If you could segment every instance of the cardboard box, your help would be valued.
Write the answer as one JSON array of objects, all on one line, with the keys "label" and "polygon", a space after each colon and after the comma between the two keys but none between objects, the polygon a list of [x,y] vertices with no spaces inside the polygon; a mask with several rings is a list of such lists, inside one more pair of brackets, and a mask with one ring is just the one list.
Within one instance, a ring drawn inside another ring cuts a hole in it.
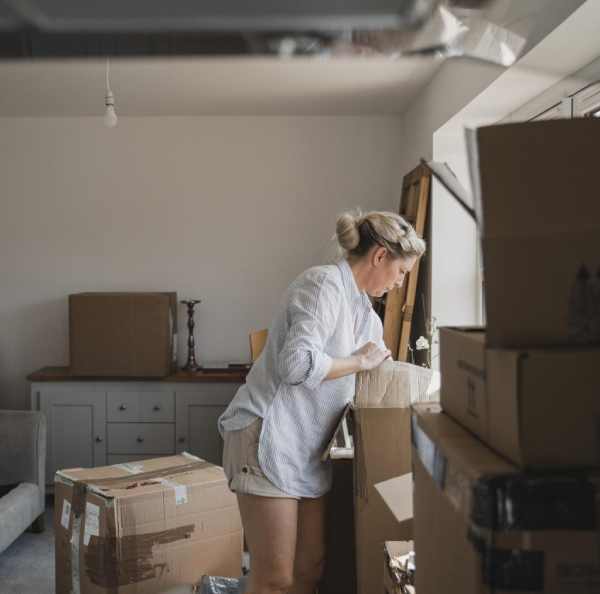
[{"label": "cardboard box", "polygon": [[441,401],[443,409],[456,420],[477,435],[492,448],[520,466],[530,468],[569,466],[600,466],[599,430],[600,402],[598,395],[598,371],[600,367],[600,348],[510,349],[486,349],[486,333],[483,329],[441,328],[440,333],[440,345],[442,378]]},{"label": "cardboard box", "polygon": [[559,120],[499,125],[484,127],[470,133],[468,140],[476,205],[482,225],[482,232],[488,345],[492,347],[508,347],[580,344],[600,344],[600,203],[598,199],[597,148],[600,137],[600,121],[594,117],[576,120]]},{"label": "cardboard box", "polygon": [[242,526],[235,495],[230,492],[222,469],[188,454],[112,466],[58,471],[55,477],[55,516],[56,594],[132,594],[136,593],[155,594],[179,585],[198,583],[203,574],[239,577],[242,563]]},{"label": "cardboard box", "polygon": [[445,414],[428,407],[416,406],[413,420],[413,452],[415,487],[414,508],[414,528],[416,560],[416,593],[421,594],[437,594],[441,591],[465,594],[492,594],[542,592],[546,594],[589,594],[600,590],[600,545],[597,519],[600,515],[600,475],[585,471],[525,473],[496,454]]},{"label": "cardboard box", "polygon": [[173,372],[176,366],[177,293],[147,293],[77,293],[69,296],[70,369],[73,375],[92,377],[164,377]]},{"label": "cardboard box", "polygon": [[[381,591],[381,568],[384,544],[387,540],[406,541],[412,539],[412,514],[399,522],[378,493],[375,485],[401,475],[409,474],[411,469],[410,424],[410,403],[428,399],[432,374],[430,370],[405,363],[388,361],[375,370],[358,374],[354,406],[348,408],[324,455],[324,459],[330,458],[339,471],[344,464],[347,485],[349,470],[352,469],[354,489],[341,492],[334,485],[329,510],[334,510],[338,523],[328,528],[328,557],[324,582],[319,589],[321,594],[353,593],[368,594]],[[354,557],[356,561],[356,585],[346,584],[345,589],[340,588],[337,576],[348,573],[348,563]],[[354,550],[350,552],[346,534],[350,520],[354,526]],[[352,456],[352,466],[346,460],[335,459],[339,456]],[[349,517],[353,507],[353,519]]]}]

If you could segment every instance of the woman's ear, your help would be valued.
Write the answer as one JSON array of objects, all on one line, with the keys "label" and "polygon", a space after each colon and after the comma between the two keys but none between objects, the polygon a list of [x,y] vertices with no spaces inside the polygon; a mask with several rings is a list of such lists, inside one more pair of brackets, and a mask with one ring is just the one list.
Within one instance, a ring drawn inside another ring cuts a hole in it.
[{"label": "woman's ear", "polygon": [[380,266],[384,262],[387,252],[386,248],[382,247],[383,246],[379,246],[373,251],[372,262],[374,266]]}]

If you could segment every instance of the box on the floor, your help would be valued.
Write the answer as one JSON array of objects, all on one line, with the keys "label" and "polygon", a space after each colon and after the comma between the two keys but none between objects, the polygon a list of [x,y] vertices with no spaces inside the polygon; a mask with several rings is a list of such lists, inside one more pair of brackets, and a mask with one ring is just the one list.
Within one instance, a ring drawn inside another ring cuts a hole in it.
[{"label": "box on the floor", "polygon": [[237,577],[241,574],[242,550],[242,526],[236,499],[229,489],[222,469],[188,454],[97,468],[62,470],[55,475],[55,522],[56,594],[132,594],[136,593],[155,594],[179,585],[197,583],[204,574]]},{"label": "box on the floor", "polygon": [[479,212],[482,235],[488,343],[494,347],[540,346],[574,344],[600,344],[600,203],[598,199],[597,148],[600,137],[600,120],[592,118],[506,124],[484,127],[469,133],[468,140],[476,208]]},{"label": "box on the floor", "polygon": [[[348,570],[348,560],[354,557],[356,562],[356,589],[346,589],[346,593],[370,594],[381,591],[381,570],[384,542],[390,540],[403,541],[412,540],[412,502],[407,502],[408,516],[402,521],[397,520],[377,491],[376,484],[411,472],[410,422],[410,403],[428,399],[432,374],[430,370],[401,362],[387,361],[375,370],[357,374],[355,402],[352,408],[348,408],[325,453],[324,459],[330,458],[339,470],[344,464],[347,489],[340,491],[334,486],[329,507],[337,519],[337,525],[330,524],[328,559],[325,582],[319,591],[325,594],[340,592],[335,588],[336,575]],[[354,550],[348,551],[350,544],[342,535],[347,533],[347,526],[352,522],[354,526]],[[353,475],[354,490],[350,489],[348,477],[350,469]],[[337,438],[340,434],[348,447],[340,446]],[[336,459],[339,455],[352,457],[352,461]],[[352,427],[352,435],[344,438],[348,426]],[[344,516],[340,510],[347,510]]]},{"label": "box on the floor", "polygon": [[88,292],[69,295],[69,323],[70,369],[72,375],[94,377],[112,376],[117,377],[165,377],[176,369],[177,321],[177,294],[173,292],[127,292],[117,293]]},{"label": "box on the floor", "polygon": [[441,403],[444,411],[477,435],[488,445],[520,466],[531,468],[566,466],[589,466],[600,465],[599,431],[600,401],[598,394],[598,373],[600,369],[600,348],[493,349],[486,346],[486,330],[473,328],[441,328],[440,333],[440,349],[442,380]]},{"label": "box on the floor", "polygon": [[404,556],[413,551],[414,545],[412,541],[408,542],[404,541],[387,541],[384,546],[383,592],[383,594],[405,594],[405,591],[401,575],[400,575],[396,566],[396,560]]},{"label": "box on the floor", "polygon": [[413,455],[415,486],[414,509],[414,534],[416,558],[416,591],[420,594],[437,594],[441,591],[465,594],[495,594],[537,592],[548,594],[587,594],[600,591],[600,545],[597,519],[600,515],[600,475],[584,470],[526,473],[496,454],[437,408],[415,406],[413,420]]}]

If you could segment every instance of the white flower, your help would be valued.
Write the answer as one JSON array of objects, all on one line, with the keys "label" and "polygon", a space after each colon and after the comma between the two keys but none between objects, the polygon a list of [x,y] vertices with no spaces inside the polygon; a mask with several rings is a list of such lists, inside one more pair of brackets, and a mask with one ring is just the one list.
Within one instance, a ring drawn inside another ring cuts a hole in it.
[{"label": "white flower", "polygon": [[416,344],[416,350],[428,350],[430,347],[428,340],[423,336],[422,336],[417,339]]}]

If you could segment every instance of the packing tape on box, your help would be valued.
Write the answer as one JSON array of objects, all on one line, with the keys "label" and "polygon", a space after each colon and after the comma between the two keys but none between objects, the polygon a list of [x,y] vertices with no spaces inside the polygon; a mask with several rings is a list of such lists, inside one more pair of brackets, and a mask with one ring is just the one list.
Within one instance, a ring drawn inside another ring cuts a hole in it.
[{"label": "packing tape on box", "polygon": [[[70,573],[72,594],[80,594],[81,589],[80,542],[84,545],[85,572],[92,583],[108,589],[107,593],[116,592],[119,586],[134,583],[155,577],[159,571],[164,571],[165,567],[152,566],[149,562],[153,553],[152,546],[165,544],[189,538],[194,530],[194,525],[189,525],[159,532],[141,535],[118,537],[100,537],[100,510],[99,506],[87,501],[87,491],[101,493],[106,490],[105,485],[117,488],[130,486],[132,475],[117,478],[99,479],[90,484],[75,480],[72,484],[72,497],[67,513],[67,506],[63,505],[61,520],[62,526],[72,517],[72,528],[70,542]],[[210,463],[190,457],[191,463],[182,466],[143,473],[135,475],[136,483],[147,480],[160,479],[172,474],[212,467]],[[187,501],[187,487],[167,479],[164,483],[176,490],[176,506]],[[118,546],[120,561],[125,561],[117,563],[116,554]],[[60,480],[68,485],[70,481],[65,477]]]},{"label": "packing tape on box", "polygon": [[[81,577],[84,573],[90,582],[105,589],[107,594],[115,594],[119,587],[159,577],[168,569],[162,564],[152,564],[152,558],[156,547],[191,538],[196,526],[191,524],[151,533],[116,537],[116,535],[100,536],[100,507],[86,500],[85,483],[78,483],[73,486],[73,499],[70,505],[72,510],[85,510],[83,515],[73,513],[70,543],[70,573],[72,594],[81,594]],[[81,558],[84,562],[82,568]]]},{"label": "packing tape on box", "polygon": [[173,475],[191,471],[214,467],[211,463],[198,459],[200,461],[193,461],[188,464],[176,467],[172,467],[131,475],[124,476],[90,480],[86,487],[93,492],[103,493],[110,488],[118,489],[121,488],[131,488],[133,479],[134,484],[152,480],[166,478]]},{"label": "packing tape on box", "polygon": [[72,594],[80,594],[80,574],[79,561],[80,557],[79,552],[79,545],[81,529],[81,518],[77,516],[73,518],[73,525],[71,539],[70,538],[71,583]]},{"label": "packing tape on box", "polygon": [[[578,470],[548,474],[518,472],[507,474],[483,476],[473,480],[446,456],[438,445],[419,427],[418,416],[412,413],[412,440],[415,456],[450,502],[453,508],[466,518],[469,539],[482,558],[482,578],[488,586],[503,590],[544,591],[544,552],[530,549],[530,532],[541,530],[598,531],[598,526],[595,509],[600,477]],[[521,536],[521,546],[504,549],[493,546],[493,535],[500,532]]]},{"label": "packing tape on box", "polygon": [[188,494],[186,485],[184,485],[170,479],[161,479],[159,482],[165,486],[174,490],[175,494],[175,502],[177,506],[184,504],[188,502]]},{"label": "packing tape on box", "polygon": [[121,587],[162,577],[170,569],[163,563],[153,562],[153,557],[158,547],[191,538],[195,528],[194,524],[190,524],[161,531],[137,535],[115,536],[100,536],[92,539],[84,551],[85,573],[90,582],[111,592],[116,592]]},{"label": "packing tape on box", "polygon": [[551,473],[518,472],[483,476],[473,480],[456,465],[452,465],[439,446],[433,442],[419,426],[417,414],[412,415],[412,441],[414,450],[424,467],[441,490],[448,496],[456,510],[463,514],[477,527],[499,531],[578,530],[596,531],[598,526],[595,510],[595,503],[600,484],[600,474],[592,474],[582,470],[559,471]]},{"label": "packing tape on box", "polygon": [[143,472],[143,465],[134,463],[122,463],[113,465],[113,467],[127,472],[130,474],[139,474]]}]

